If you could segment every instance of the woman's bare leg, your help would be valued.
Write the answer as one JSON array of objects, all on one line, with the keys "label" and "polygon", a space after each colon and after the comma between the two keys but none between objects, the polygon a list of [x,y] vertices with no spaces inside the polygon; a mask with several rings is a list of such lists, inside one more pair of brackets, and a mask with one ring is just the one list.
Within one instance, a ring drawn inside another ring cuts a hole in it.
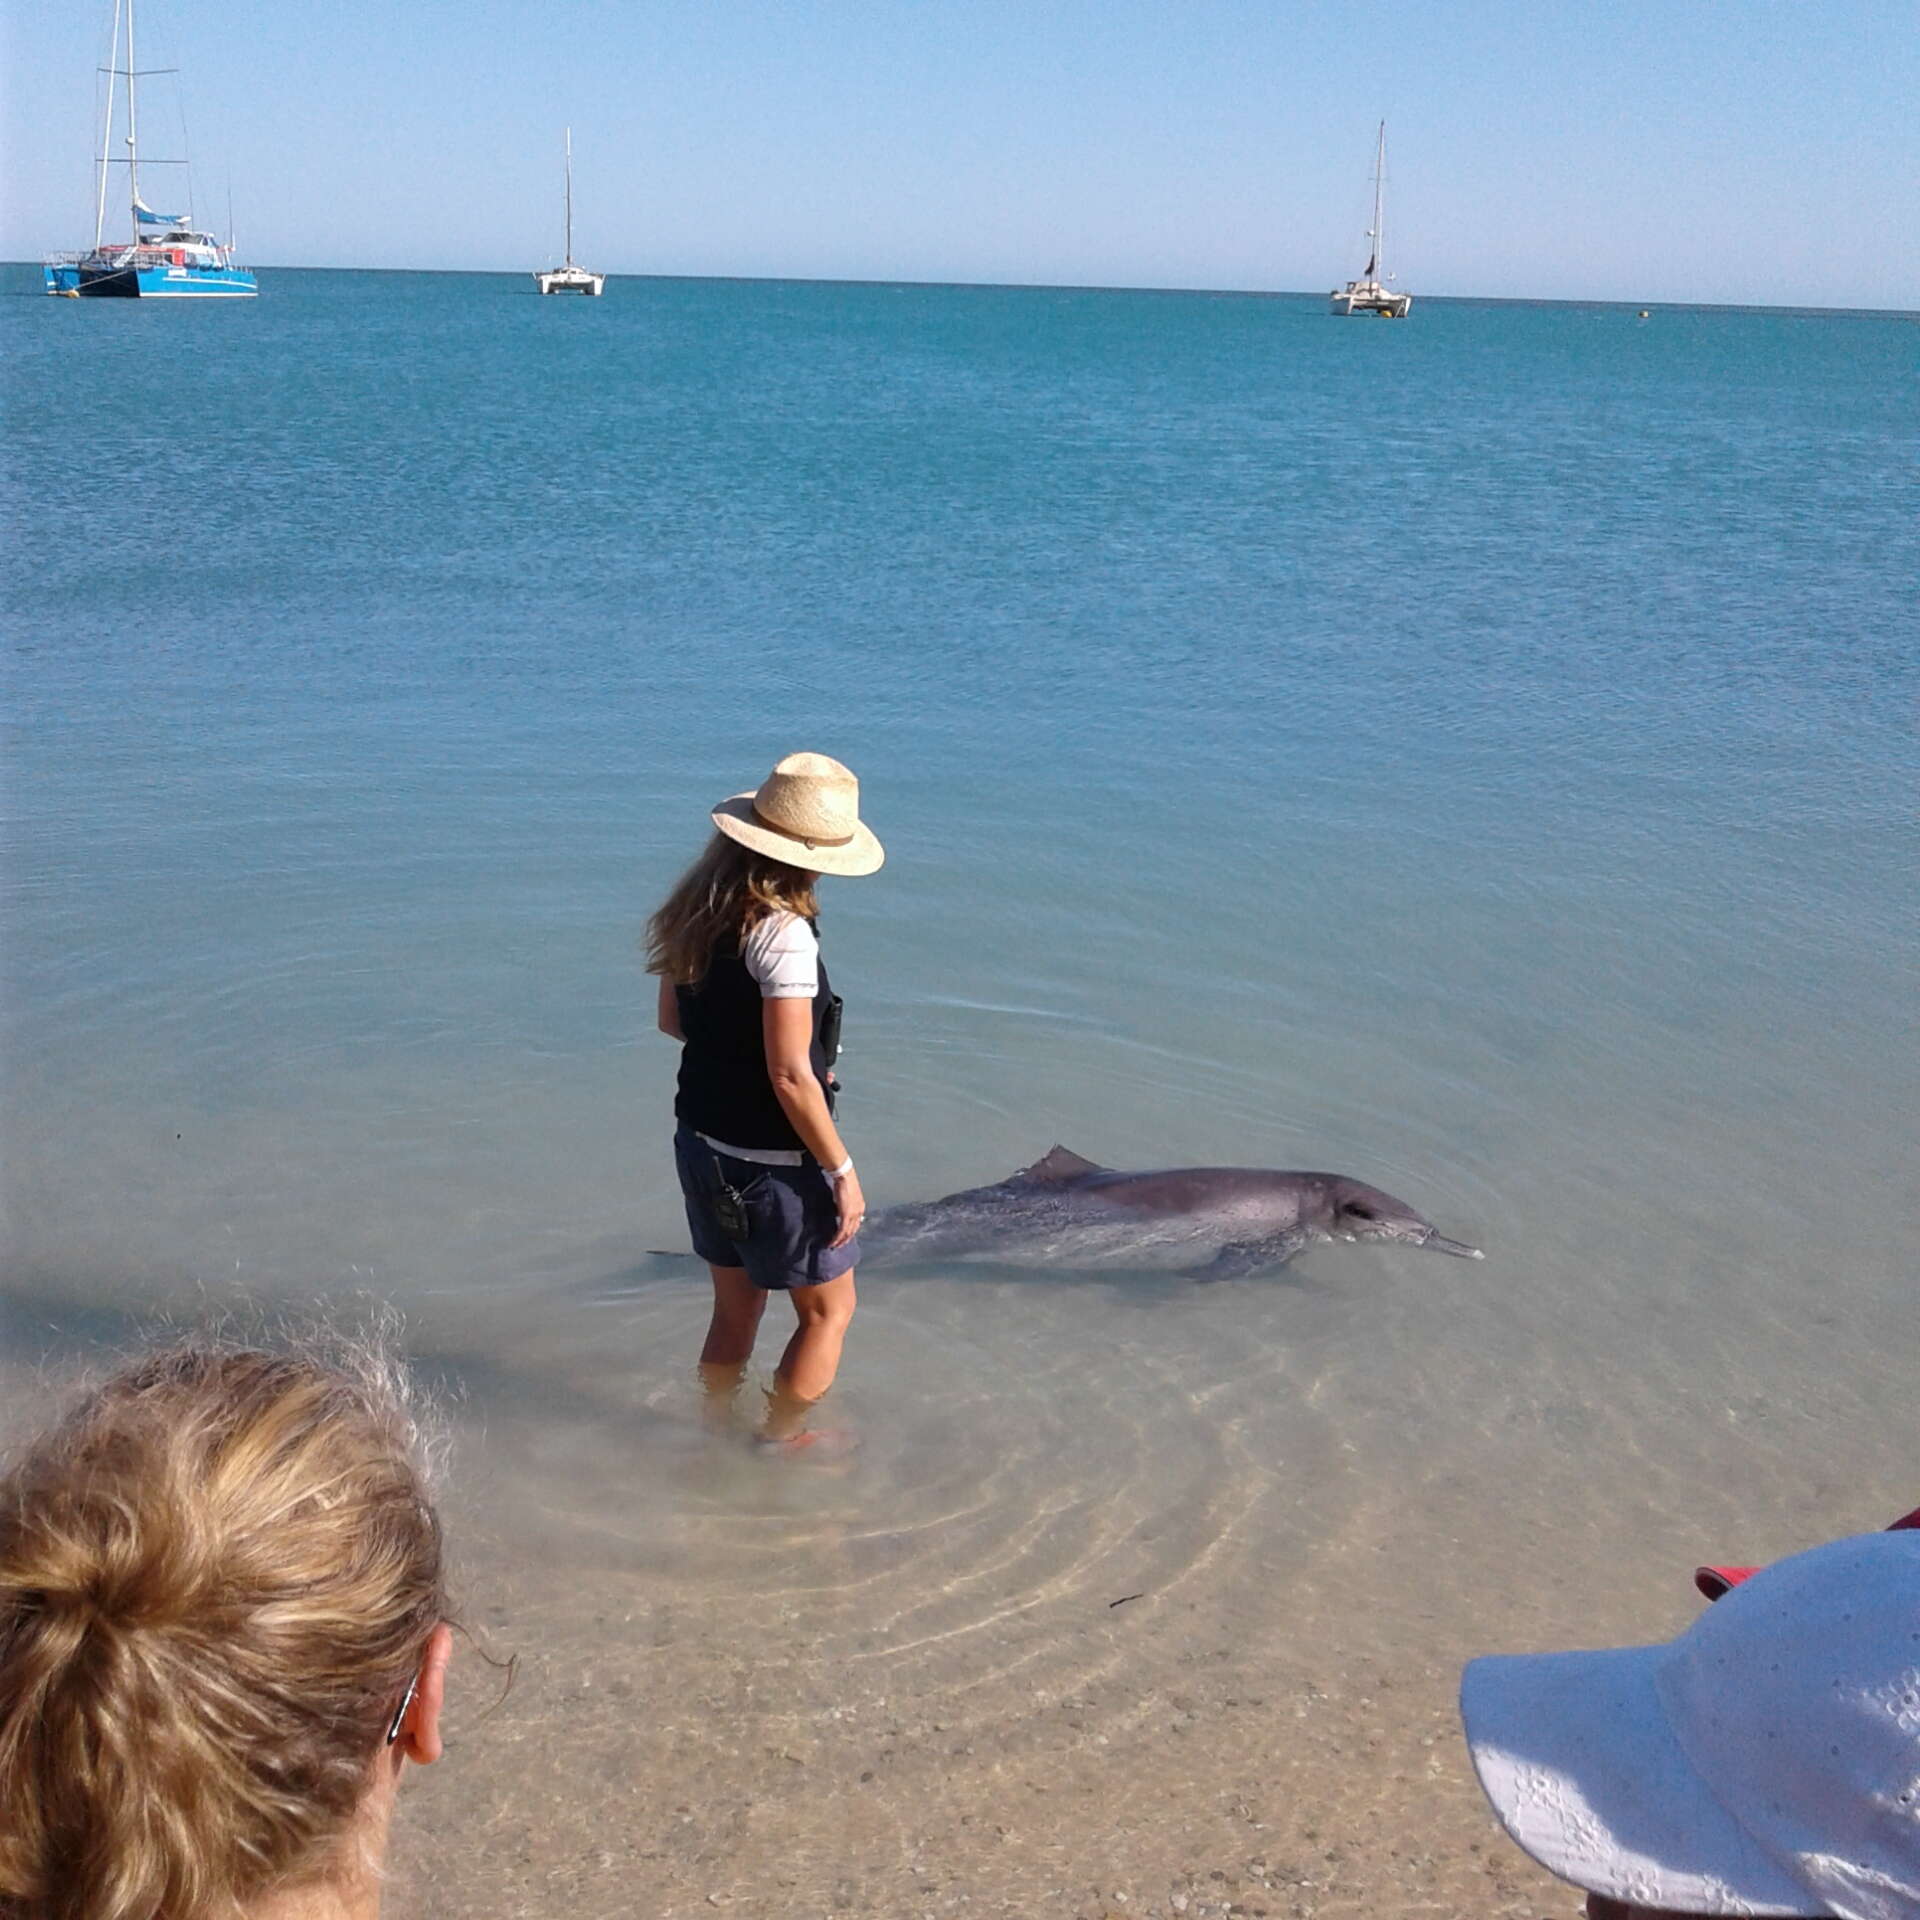
[{"label": "woman's bare leg", "polygon": [[803,1427],[808,1411],[831,1388],[839,1363],[845,1335],[856,1306],[855,1274],[851,1271],[833,1280],[790,1290],[798,1323],[777,1369],[769,1403],[766,1431],[769,1438],[785,1438]]},{"label": "woman's bare leg", "polygon": [[725,1424],[733,1398],[750,1360],[767,1296],[765,1291],[751,1283],[744,1268],[710,1265],[714,1292],[712,1317],[700,1357],[700,1372],[706,1395],[707,1417],[716,1424]]}]

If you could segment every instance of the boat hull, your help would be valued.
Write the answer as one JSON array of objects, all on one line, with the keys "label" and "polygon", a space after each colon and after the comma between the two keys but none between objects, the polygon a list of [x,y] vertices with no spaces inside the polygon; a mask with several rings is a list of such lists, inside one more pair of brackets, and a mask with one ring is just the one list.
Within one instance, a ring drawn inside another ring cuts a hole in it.
[{"label": "boat hull", "polygon": [[91,298],[146,298],[150,299],[249,298],[258,296],[257,279],[252,272],[243,268],[163,265],[143,266],[82,262],[50,262],[44,267],[45,290],[49,295]]},{"label": "boat hull", "polygon": [[1379,292],[1368,293],[1343,290],[1330,295],[1330,310],[1335,316],[1348,317],[1359,315],[1394,319],[1407,317],[1412,304],[1411,294]]},{"label": "boat hull", "polygon": [[539,292],[543,295],[573,294],[594,297],[602,295],[606,275],[575,269],[562,271],[537,272],[533,275]]},{"label": "boat hull", "polygon": [[187,267],[139,267],[91,271],[80,269],[77,292],[82,297],[169,299],[196,298],[245,298],[258,296],[257,280],[251,272],[238,268],[210,269]]}]

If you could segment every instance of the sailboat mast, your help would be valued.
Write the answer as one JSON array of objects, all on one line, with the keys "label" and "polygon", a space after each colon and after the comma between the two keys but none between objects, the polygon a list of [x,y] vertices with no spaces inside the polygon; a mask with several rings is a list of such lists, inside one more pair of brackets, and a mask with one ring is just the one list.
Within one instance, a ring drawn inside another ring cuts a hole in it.
[{"label": "sailboat mast", "polygon": [[109,83],[106,98],[100,147],[96,203],[96,227],[94,245],[96,252],[103,242],[112,129],[118,71],[122,0],[115,0],[109,63],[107,74]]},{"label": "sailboat mast", "polygon": [[565,264],[568,269],[572,269],[571,244],[571,135],[569,126],[565,134],[565,223],[566,233]]},{"label": "sailboat mast", "polygon": [[128,131],[126,142],[129,149],[128,159],[133,238],[136,246],[141,238],[138,212],[140,205],[137,172],[137,116],[134,0],[126,0],[128,63]]},{"label": "sailboat mast", "polygon": [[1373,222],[1373,261],[1369,276],[1377,281],[1385,279],[1384,261],[1383,208],[1384,163],[1384,119],[1379,126],[1376,160],[1374,213]]}]

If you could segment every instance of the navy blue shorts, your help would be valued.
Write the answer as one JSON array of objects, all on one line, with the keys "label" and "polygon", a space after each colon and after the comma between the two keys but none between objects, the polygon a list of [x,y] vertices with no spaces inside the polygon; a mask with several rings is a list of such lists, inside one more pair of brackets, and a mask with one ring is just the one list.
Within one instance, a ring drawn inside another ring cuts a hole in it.
[{"label": "navy blue shorts", "polygon": [[[838,1212],[832,1184],[814,1161],[796,1167],[763,1165],[718,1153],[690,1128],[681,1127],[675,1137],[675,1158],[694,1250],[701,1259],[718,1266],[744,1267],[754,1285],[773,1291],[819,1284],[854,1270],[859,1252],[857,1236],[838,1248],[828,1247],[838,1229]],[[728,1187],[738,1196],[747,1231],[744,1239],[736,1238],[725,1221]]]}]

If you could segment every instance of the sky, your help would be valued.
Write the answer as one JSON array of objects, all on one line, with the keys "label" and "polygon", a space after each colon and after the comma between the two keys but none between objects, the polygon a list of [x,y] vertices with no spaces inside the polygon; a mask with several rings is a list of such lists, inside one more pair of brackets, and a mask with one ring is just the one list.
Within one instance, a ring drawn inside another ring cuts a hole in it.
[{"label": "sky", "polygon": [[[229,179],[242,256],[254,264],[529,270],[559,257],[562,128],[574,130],[576,259],[607,272],[1325,291],[1365,265],[1375,125],[1388,121],[1388,265],[1415,294],[1920,308],[1920,6],[1913,0],[1314,0],[367,0],[139,0],[140,64],[184,69],[142,92],[142,153],[178,153],[184,112],[200,219],[225,228]],[[28,259],[93,240],[93,149],[112,0],[0,0],[0,258]]]}]

